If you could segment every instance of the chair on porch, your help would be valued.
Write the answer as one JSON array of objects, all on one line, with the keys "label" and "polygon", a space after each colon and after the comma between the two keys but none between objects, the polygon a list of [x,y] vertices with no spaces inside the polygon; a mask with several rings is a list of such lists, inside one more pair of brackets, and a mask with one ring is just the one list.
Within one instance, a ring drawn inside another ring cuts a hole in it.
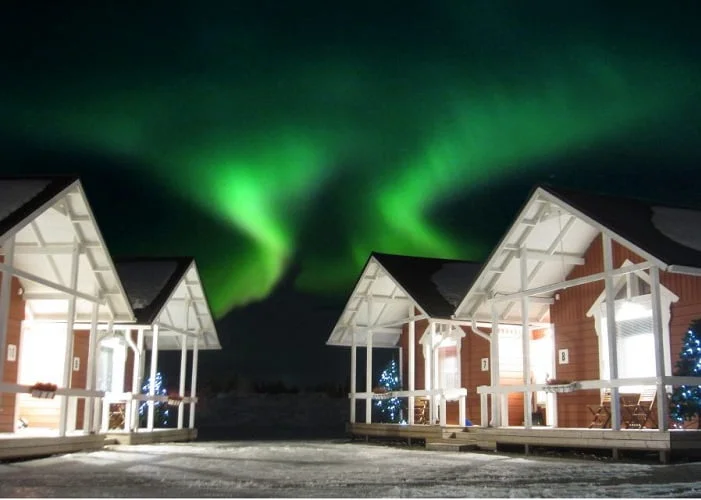
[{"label": "chair on porch", "polygon": [[652,427],[656,427],[655,414],[654,416],[653,408],[656,398],[656,387],[651,387],[643,390],[640,395],[637,403],[631,410],[628,428],[639,429],[645,428],[649,421]]},{"label": "chair on porch", "polygon": [[610,425],[611,413],[611,388],[607,388],[603,390],[600,404],[596,405],[586,405],[592,416],[592,420],[588,427],[591,428],[605,428]]},{"label": "chair on porch", "polygon": [[429,400],[426,398],[418,398],[415,400],[414,411],[414,424],[425,424],[429,423]]}]

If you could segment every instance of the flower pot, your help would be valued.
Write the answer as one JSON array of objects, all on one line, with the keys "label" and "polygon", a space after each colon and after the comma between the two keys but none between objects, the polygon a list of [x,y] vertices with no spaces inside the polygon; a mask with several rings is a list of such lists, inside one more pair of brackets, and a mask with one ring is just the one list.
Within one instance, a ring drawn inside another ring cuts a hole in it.
[{"label": "flower pot", "polygon": [[47,391],[35,389],[31,391],[31,393],[32,397],[46,399],[53,399],[55,396],[55,391]]}]

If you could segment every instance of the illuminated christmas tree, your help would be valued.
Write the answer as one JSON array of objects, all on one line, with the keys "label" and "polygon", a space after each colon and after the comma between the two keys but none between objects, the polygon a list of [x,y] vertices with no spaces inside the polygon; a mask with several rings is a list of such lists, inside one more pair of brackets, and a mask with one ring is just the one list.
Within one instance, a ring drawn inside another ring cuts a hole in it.
[{"label": "illuminated christmas tree", "polygon": [[[396,397],[392,397],[385,399],[381,399],[376,402],[376,406],[379,410],[382,420],[387,423],[398,423],[402,421],[402,407],[400,399]],[[400,389],[398,366],[396,362],[393,358],[380,376],[379,383],[381,388],[388,392],[395,391]]]},{"label": "illuminated christmas tree", "polygon": [[[164,427],[168,425],[169,415],[169,408],[167,402],[161,401],[156,401],[154,404],[154,427]],[[155,376],[155,396],[167,396],[167,391],[164,385],[164,381],[161,373],[157,372]],[[147,426],[148,406],[148,402],[143,401],[139,406],[140,424],[141,428]],[[148,395],[150,391],[150,378],[148,378],[142,387],[142,394]]]},{"label": "illuminated christmas tree", "polygon": [[[682,385],[675,387],[670,399],[670,417],[675,421],[681,424],[685,421],[690,421],[696,418],[698,427],[701,428],[701,385]],[[685,336],[679,359],[676,364],[676,376],[701,376],[701,320],[695,320],[690,325]]]}]

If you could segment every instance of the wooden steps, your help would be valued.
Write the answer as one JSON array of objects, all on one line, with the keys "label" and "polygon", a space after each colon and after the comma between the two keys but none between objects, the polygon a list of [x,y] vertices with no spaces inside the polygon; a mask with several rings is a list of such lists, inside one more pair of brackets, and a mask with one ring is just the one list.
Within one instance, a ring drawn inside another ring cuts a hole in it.
[{"label": "wooden steps", "polygon": [[454,438],[449,439],[431,440],[426,442],[425,446],[426,450],[433,451],[456,452],[474,451],[480,449],[475,443],[463,442]]}]

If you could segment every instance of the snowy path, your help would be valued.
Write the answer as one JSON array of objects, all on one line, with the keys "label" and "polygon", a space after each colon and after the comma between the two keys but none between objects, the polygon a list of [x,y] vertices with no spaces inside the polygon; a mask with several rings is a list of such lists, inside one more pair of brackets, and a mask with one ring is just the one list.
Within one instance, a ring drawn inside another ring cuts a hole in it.
[{"label": "snowy path", "polygon": [[231,497],[549,497],[642,497],[701,497],[701,463],[670,465],[634,464],[568,459],[528,458],[489,453],[444,453],[337,441],[301,442],[258,442],[246,441],[132,446],[116,446],[97,452],[75,454],[17,463],[0,464],[0,497],[199,497],[208,496]]}]

